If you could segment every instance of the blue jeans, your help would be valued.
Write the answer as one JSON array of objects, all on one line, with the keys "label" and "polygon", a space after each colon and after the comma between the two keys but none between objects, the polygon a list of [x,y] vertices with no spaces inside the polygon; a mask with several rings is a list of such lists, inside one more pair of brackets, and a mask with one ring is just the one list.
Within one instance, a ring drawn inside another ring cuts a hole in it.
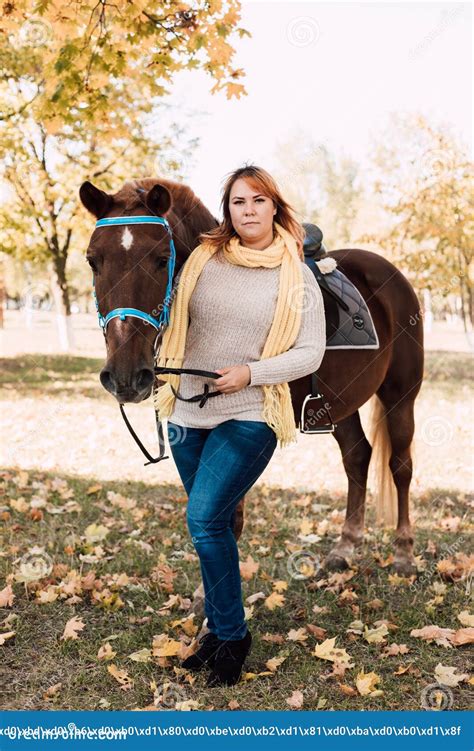
[{"label": "blue jeans", "polygon": [[187,513],[187,524],[196,551],[199,557],[205,596],[205,609],[209,630],[222,640],[236,640],[244,637],[247,629],[243,607],[237,543],[232,528],[236,508],[240,500],[256,481],[269,463],[277,444],[276,433],[264,422],[258,421],[230,419],[213,428],[185,428],[168,421],[167,428],[171,452],[188,496]]}]

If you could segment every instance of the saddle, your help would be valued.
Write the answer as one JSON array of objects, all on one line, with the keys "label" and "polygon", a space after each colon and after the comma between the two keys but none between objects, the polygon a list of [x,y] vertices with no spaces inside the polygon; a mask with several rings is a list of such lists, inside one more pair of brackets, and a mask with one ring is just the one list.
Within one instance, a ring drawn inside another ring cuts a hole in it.
[{"label": "saddle", "polygon": [[[313,273],[323,294],[326,323],[326,349],[379,349],[379,342],[370,311],[360,292],[349,278],[337,267],[332,268],[329,261],[329,268],[324,274],[318,263],[326,258],[334,260],[328,253],[324,245],[322,231],[315,224],[303,223],[306,235],[303,246],[304,260]],[[300,425],[300,431],[306,433],[319,433],[334,432],[335,427],[330,416],[330,407],[328,403],[324,403],[318,387],[317,374],[313,373],[311,377],[311,393],[306,397],[302,406]]]}]

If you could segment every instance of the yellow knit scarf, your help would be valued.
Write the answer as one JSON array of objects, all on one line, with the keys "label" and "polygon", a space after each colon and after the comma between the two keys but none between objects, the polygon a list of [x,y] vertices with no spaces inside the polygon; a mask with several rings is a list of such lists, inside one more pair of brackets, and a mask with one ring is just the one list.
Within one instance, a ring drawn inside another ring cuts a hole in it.
[{"label": "yellow knit scarf", "polygon": [[[261,355],[261,359],[273,357],[288,350],[294,343],[299,332],[304,289],[304,280],[296,242],[292,235],[274,221],[275,237],[271,245],[263,250],[252,250],[241,245],[239,237],[233,237],[223,248],[225,258],[231,263],[248,267],[280,267],[278,298],[273,321]],[[217,250],[204,242],[192,252],[183,267],[171,309],[169,325],[165,330],[158,354],[157,365],[161,367],[182,368],[183,364],[188,323],[188,305],[196,282],[205,264]],[[288,383],[262,386],[264,393],[263,419],[274,431],[282,447],[296,440],[296,427]],[[154,405],[160,419],[171,416],[174,408],[175,397],[169,385],[179,390],[180,374],[161,374],[159,380],[167,382],[155,392]],[[227,367],[232,364],[223,363],[221,367]]]}]

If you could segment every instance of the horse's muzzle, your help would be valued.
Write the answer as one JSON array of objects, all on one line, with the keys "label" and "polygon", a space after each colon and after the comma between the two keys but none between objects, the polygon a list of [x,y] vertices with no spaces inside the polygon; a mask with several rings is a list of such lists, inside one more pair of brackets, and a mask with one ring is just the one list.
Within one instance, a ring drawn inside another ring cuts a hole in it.
[{"label": "horse's muzzle", "polygon": [[121,376],[116,373],[110,368],[106,366],[100,373],[100,380],[104,388],[117,399],[118,402],[123,404],[130,402],[137,403],[142,401],[150,396],[155,377],[153,369],[145,368],[131,372],[127,377]]}]

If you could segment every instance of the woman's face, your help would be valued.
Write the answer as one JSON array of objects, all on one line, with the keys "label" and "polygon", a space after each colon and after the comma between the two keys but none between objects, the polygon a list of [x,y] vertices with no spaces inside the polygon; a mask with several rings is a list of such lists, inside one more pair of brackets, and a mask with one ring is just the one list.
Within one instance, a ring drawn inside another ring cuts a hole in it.
[{"label": "woman's face", "polygon": [[277,210],[271,198],[258,192],[258,188],[253,188],[244,178],[239,178],[232,186],[229,198],[229,208],[232,224],[235,230],[240,237],[243,245],[254,248],[264,248],[271,244],[273,237],[273,220]]}]

